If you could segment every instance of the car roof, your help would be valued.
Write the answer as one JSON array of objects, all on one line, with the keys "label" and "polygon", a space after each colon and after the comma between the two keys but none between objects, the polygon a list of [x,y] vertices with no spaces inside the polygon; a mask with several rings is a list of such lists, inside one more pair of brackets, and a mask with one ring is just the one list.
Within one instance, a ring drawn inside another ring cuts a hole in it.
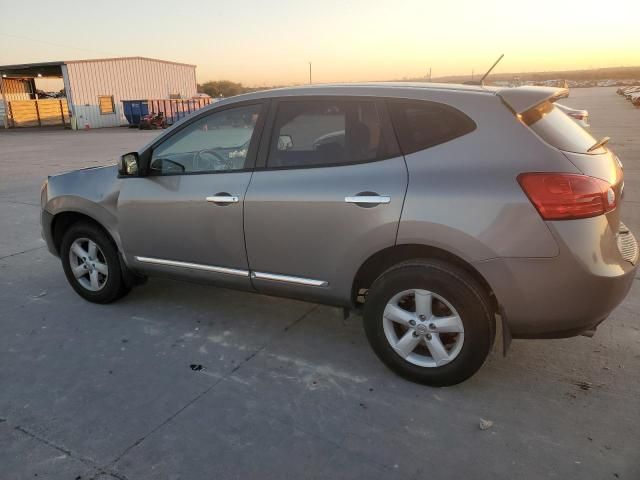
[{"label": "car roof", "polygon": [[359,96],[381,96],[402,97],[406,94],[409,98],[430,92],[439,96],[446,95],[483,95],[498,96],[510,106],[515,112],[520,113],[529,109],[547,100],[553,101],[568,96],[568,89],[562,88],[535,86],[505,87],[493,87],[476,84],[455,84],[420,82],[373,82],[371,83],[323,84],[280,88],[253,92],[223,99],[211,105],[205,109],[232,104],[238,102],[283,97],[328,96],[332,95]]},{"label": "car roof", "polygon": [[352,95],[367,95],[370,91],[374,89],[378,91],[387,89],[395,91],[402,90],[409,92],[424,91],[423,90],[493,94],[497,89],[493,87],[488,87],[480,85],[470,85],[439,83],[417,82],[367,82],[365,83],[333,83],[297,86],[277,88],[253,92],[248,94],[241,95],[241,97],[258,97],[262,98],[282,96],[305,95],[323,95],[332,94],[339,95],[342,93]]},{"label": "car roof", "polygon": [[307,91],[312,92],[319,89],[329,88],[334,89],[351,89],[363,88],[364,90],[372,88],[413,89],[445,90],[454,91],[459,91],[480,92],[484,93],[493,92],[494,88],[481,85],[471,84],[435,83],[427,82],[361,82],[357,83],[332,83],[276,88],[268,91],[279,92],[292,90],[301,91]]},{"label": "car roof", "polygon": [[334,83],[306,85],[259,90],[218,100],[201,110],[206,110],[245,101],[259,100],[282,97],[329,96],[376,96],[383,97],[387,95],[394,97],[413,96],[422,92],[430,92],[444,94],[474,94],[493,95],[497,93],[498,88],[479,85],[470,85],[439,83],[417,82],[370,82],[366,83]]}]

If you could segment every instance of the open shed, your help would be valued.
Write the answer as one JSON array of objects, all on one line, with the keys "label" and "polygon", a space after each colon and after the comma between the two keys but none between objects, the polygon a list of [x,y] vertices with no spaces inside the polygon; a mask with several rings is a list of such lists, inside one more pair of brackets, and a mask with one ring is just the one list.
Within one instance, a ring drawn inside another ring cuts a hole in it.
[{"label": "open shed", "polygon": [[[122,100],[137,99],[189,99],[196,95],[197,88],[194,65],[173,62],[142,57],[123,57],[102,59],[65,61],[0,66],[0,114],[5,128],[53,125],[62,125],[75,129],[113,127],[127,124],[124,114]],[[46,95],[37,87],[38,83],[58,78],[61,88],[57,95]]]}]

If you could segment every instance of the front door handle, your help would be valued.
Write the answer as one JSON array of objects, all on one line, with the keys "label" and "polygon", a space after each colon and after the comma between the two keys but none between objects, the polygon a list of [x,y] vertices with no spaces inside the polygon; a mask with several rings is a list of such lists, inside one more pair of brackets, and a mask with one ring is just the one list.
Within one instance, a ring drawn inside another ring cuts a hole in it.
[{"label": "front door handle", "polygon": [[215,195],[206,197],[206,201],[209,202],[219,204],[223,204],[238,203],[240,199],[236,196],[233,196],[225,192],[223,192]]},{"label": "front door handle", "polygon": [[364,194],[360,194],[353,196],[349,196],[345,197],[345,203],[353,203],[359,206],[369,207],[374,206],[380,204],[386,204],[390,203],[391,197],[387,195],[380,195],[372,193],[367,192]]}]

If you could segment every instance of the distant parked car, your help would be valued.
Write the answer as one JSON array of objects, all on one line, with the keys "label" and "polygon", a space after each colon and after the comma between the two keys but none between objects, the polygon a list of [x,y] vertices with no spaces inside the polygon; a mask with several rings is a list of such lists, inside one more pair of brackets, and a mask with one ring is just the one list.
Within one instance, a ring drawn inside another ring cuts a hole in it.
[{"label": "distant parked car", "polygon": [[563,112],[569,116],[580,125],[584,128],[590,127],[588,122],[589,114],[587,110],[574,109],[556,102],[555,105]]},{"label": "distant parked car", "polygon": [[623,95],[625,89],[629,87],[625,86],[620,86],[616,91],[617,94],[619,95]]},{"label": "distant parked car", "polygon": [[635,278],[639,253],[635,238],[620,221],[624,173],[616,156],[554,105],[568,90],[548,87],[497,88],[430,84],[368,84],[280,89],[237,96],[206,107],[176,124],[138,151],[123,155],[118,164],[51,176],[41,189],[42,231],[50,252],[58,256],[71,287],[86,300],[97,303],[114,302],[147,276],[167,275],[265,294],[296,298],[363,312],[366,336],[378,357],[392,370],[413,381],[438,386],[457,384],[479,370],[493,346],[499,317],[506,346],[512,338],[559,338],[592,332],[626,296]]},{"label": "distant parked car", "polygon": [[639,88],[636,86],[624,86],[617,89],[617,94],[622,95],[620,96],[625,96],[627,92],[633,91],[633,89]]}]

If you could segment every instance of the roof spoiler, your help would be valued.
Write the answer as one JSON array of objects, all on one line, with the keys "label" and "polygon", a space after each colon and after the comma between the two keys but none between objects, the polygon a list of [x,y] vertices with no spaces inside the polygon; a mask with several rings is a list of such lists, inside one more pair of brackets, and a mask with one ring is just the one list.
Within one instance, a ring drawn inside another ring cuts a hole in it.
[{"label": "roof spoiler", "polygon": [[535,86],[520,86],[522,87],[500,89],[496,93],[512,110],[519,114],[523,113],[540,104],[546,101],[554,102],[561,98],[565,98],[569,96],[569,90],[565,88],[543,87]]}]

